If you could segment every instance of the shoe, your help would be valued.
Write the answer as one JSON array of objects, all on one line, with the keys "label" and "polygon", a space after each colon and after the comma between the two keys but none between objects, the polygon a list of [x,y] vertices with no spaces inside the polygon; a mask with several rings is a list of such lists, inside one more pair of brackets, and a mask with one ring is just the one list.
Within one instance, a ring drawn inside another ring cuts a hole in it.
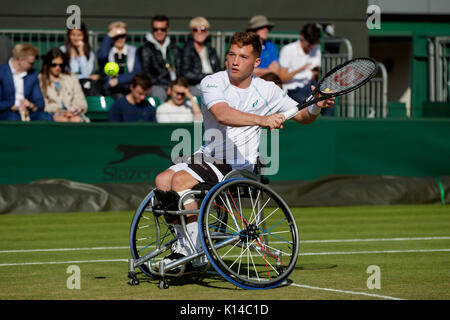
[{"label": "shoe", "polygon": [[172,244],[171,251],[171,253],[165,257],[164,257],[163,261],[165,265],[181,258],[186,257],[189,255],[189,254],[186,247],[181,245],[178,240],[176,242]]}]

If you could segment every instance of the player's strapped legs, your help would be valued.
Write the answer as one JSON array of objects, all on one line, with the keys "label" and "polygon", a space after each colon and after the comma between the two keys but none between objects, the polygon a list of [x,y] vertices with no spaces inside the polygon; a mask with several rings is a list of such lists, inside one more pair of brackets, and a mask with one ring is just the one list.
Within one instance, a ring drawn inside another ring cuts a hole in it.
[{"label": "player's strapped legs", "polygon": [[[215,161],[207,161],[211,159],[203,159],[202,154],[196,154],[195,157],[191,157],[185,162],[179,163],[172,166],[168,169],[176,173],[173,176],[171,189],[177,192],[178,196],[182,199],[184,209],[198,209],[198,205],[193,196],[185,196],[192,189],[182,189],[181,186],[185,186],[190,184],[185,182],[187,174],[198,182],[210,185],[211,187],[221,181],[226,174],[232,170],[229,165],[221,163],[215,163]],[[198,233],[197,215],[186,215],[186,222],[187,236],[189,236],[193,243],[196,250],[201,250],[201,245]],[[178,221],[173,223],[180,244],[188,248],[188,245],[182,228]]]}]

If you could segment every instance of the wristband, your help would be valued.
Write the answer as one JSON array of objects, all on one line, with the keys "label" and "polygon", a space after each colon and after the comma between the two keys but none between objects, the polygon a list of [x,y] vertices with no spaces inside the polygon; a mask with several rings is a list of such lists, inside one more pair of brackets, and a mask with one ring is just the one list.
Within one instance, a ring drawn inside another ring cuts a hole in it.
[{"label": "wristband", "polygon": [[319,107],[315,104],[308,106],[308,110],[311,115],[318,115],[320,113],[321,109],[320,107]]}]

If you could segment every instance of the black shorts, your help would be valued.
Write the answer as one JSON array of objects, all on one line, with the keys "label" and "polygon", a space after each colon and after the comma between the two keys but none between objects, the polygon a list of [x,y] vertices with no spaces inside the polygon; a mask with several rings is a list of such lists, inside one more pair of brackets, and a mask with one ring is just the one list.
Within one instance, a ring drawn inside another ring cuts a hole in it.
[{"label": "black shorts", "polygon": [[197,152],[194,159],[194,155],[182,162],[172,165],[169,169],[176,172],[184,170],[197,180],[202,183],[207,183],[213,185],[218,183],[223,180],[224,176],[232,170],[231,166],[227,164],[217,160],[210,158],[203,157],[203,155]]}]

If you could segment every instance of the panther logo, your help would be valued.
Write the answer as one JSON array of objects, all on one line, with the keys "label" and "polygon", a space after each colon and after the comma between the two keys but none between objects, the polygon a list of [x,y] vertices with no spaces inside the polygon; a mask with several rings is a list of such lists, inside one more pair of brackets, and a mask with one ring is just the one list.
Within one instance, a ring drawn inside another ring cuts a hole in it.
[{"label": "panther logo", "polygon": [[171,159],[170,155],[163,150],[164,146],[142,146],[123,144],[117,146],[116,150],[122,154],[122,158],[118,160],[112,161],[107,164],[111,165],[121,163],[129,160],[138,156],[149,154],[154,154],[166,159]]}]

